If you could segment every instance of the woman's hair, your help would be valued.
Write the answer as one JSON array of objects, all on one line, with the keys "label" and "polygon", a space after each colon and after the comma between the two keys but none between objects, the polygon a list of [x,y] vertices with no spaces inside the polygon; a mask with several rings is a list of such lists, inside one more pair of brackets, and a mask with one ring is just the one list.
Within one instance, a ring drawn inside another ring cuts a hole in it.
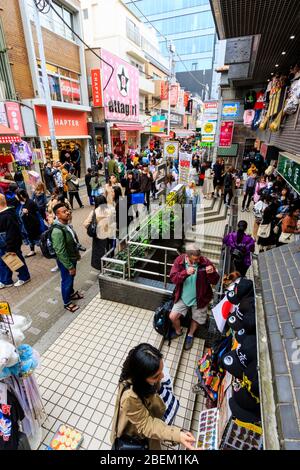
[{"label": "woman's hair", "polygon": [[142,343],[131,350],[128,355],[123,365],[120,378],[120,382],[131,380],[133,386],[133,390],[139,397],[142,401],[156,392],[156,387],[151,385],[145,380],[153,376],[158,372],[163,356],[160,351],[151,345],[146,343]]},{"label": "woman's hair", "polygon": [[122,196],[122,192],[120,187],[118,186],[113,186],[113,189],[115,197],[115,202],[118,202],[119,198]]},{"label": "woman's hair", "polygon": [[26,190],[22,189],[19,189],[16,193],[16,194],[19,200],[20,199],[26,201],[29,199],[29,196]]},{"label": "woman's hair", "polygon": [[293,216],[294,212],[298,210],[299,210],[300,207],[298,206],[300,205],[294,204],[290,206],[288,211],[288,215],[291,216]]},{"label": "woman's hair", "polygon": [[235,271],[229,274],[230,275],[225,275],[223,278],[223,286],[226,287],[233,283],[235,281],[242,276],[241,275],[238,271],[237,271]]},{"label": "woman's hair", "polygon": [[52,198],[54,198],[60,195],[61,193],[61,192],[60,188],[56,187],[55,187],[52,193]]},{"label": "woman's hair", "polygon": [[95,209],[102,205],[107,204],[107,200],[106,200],[105,196],[101,195],[100,196],[96,196],[94,200],[95,202]]},{"label": "woman's hair", "polygon": [[38,192],[45,193],[46,189],[45,190],[45,186],[43,182],[39,182],[36,186],[35,191]]},{"label": "woman's hair", "polygon": [[237,238],[237,243],[241,243],[246,230],[247,230],[248,224],[246,221],[243,220],[238,223]]}]

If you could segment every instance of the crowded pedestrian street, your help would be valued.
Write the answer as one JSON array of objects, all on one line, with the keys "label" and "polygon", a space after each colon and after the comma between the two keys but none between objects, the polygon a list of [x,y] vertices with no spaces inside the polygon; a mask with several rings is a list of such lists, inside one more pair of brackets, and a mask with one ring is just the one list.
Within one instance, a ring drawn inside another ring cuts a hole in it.
[{"label": "crowded pedestrian street", "polygon": [[[0,1],[0,33],[3,49],[0,59],[0,391],[0,450],[27,450],[36,461],[71,463],[87,454],[93,463],[139,468],[139,464],[201,464],[210,451],[262,451],[300,451],[300,35],[300,3],[295,0],[137,0],[24,0]],[[66,457],[56,451],[74,451]]]}]

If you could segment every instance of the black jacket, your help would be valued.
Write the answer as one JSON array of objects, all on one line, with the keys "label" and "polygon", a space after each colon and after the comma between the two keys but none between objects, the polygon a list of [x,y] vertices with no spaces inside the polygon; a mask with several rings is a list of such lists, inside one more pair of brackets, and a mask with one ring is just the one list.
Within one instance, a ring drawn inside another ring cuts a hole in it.
[{"label": "black jacket", "polygon": [[142,173],[141,176],[140,184],[141,192],[147,192],[151,190],[151,186],[153,181],[153,177],[151,173],[149,178],[147,174]]},{"label": "black jacket", "polygon": [[6,233],[6,252],[12,252],[14,253],[21,249],[22,242],[22,238],[20,225],[14,208],[9,207],[0,213],[0,233]]}]

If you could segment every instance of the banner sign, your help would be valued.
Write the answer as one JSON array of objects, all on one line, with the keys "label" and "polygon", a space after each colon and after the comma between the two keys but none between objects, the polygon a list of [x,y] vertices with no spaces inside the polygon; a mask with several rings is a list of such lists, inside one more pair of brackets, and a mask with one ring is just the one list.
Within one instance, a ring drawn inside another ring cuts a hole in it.
[{"label": "banner sign", "polygon": [[202,139],[201,139],[203,143],[214,143],[215,141],[215,136],[213,135],[202,135]]},{"label": "banner sign", "polygon": [[234,126],[234,121],[224,121],[222,122],[221,123],[220,134],[220,138],[219,147],[231,147],[233,138]]},{"label": "banner sign", "polygon": [[205,121],[202,126],[202,135],[215,135],[216,133],[217,121]]},{"label": "banner sign", "polygon": [[15,102],[7,102],[5,103],[7,114],[7,116],[10,128],[15,132],[23,136],[24,132],[22,118],[19,104]]},{"label": "banner sign", "polygon": [[179,146],[179,142],[174,142],[166,141],[164,144],[164,158],[173,158],[177,159],[178,158]]},{"label": "banner sign", "polygon": [[210,102],[205,102],[204,105],[204,114],[217,114],[218,112],[218,103],[217,101],[214,101]]},{"label": "banner sign", "polygon": [[166,116],[164,115],[159,115],[157,116],[153,116],[152,118],[151,133],[164,133],[164,131],[166,123]]},{"label": "banner sign", "polygon": [[92,69],[91,72],[92,86],[93,106],[96,107],[103,107],[102,89],[101,78],[101,74],[100,69]]},{"label": "banner sign", "polygon": [[225,103],[223,104],[222,113],[222,117],[225,118],[236,118],[239,116],[240,112],[240,103],[238,102],[232,102],[230,103]]},{"label": "banner sign", "polygon": [[287,153],[285,154],[279,154],[279,157],[277,170],[280,175],[287,181],[289,185],[291,185],[298,194],[300,194],[300,157],[298,160],[296,156],[294,156]]},{"label": "banner sign", "polygon": [[179,179],[178,184],[182,184],[187,185],[190,181],[190,175],[192,159],[192,154],[184,152],[179,152]]}]

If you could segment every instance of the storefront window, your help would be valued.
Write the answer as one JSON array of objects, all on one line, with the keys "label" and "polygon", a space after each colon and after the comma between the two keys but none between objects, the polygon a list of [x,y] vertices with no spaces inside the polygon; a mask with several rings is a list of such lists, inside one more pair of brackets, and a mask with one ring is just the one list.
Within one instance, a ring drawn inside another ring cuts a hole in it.
[{"label": "storefront window", "polygon": [[[80,78],[79,75],[71,71],[53,66],[49,64],[46,64],[47,69],[50,88],[51,99],[55,101],[62,101],[66,103],[81,104]],[[45,97],[44,88],[43,90],[42,73],[40,69],[39,74],[43,92],[43,97]],[[38,60],[38,66],[41,70],[41,65]]]}]

